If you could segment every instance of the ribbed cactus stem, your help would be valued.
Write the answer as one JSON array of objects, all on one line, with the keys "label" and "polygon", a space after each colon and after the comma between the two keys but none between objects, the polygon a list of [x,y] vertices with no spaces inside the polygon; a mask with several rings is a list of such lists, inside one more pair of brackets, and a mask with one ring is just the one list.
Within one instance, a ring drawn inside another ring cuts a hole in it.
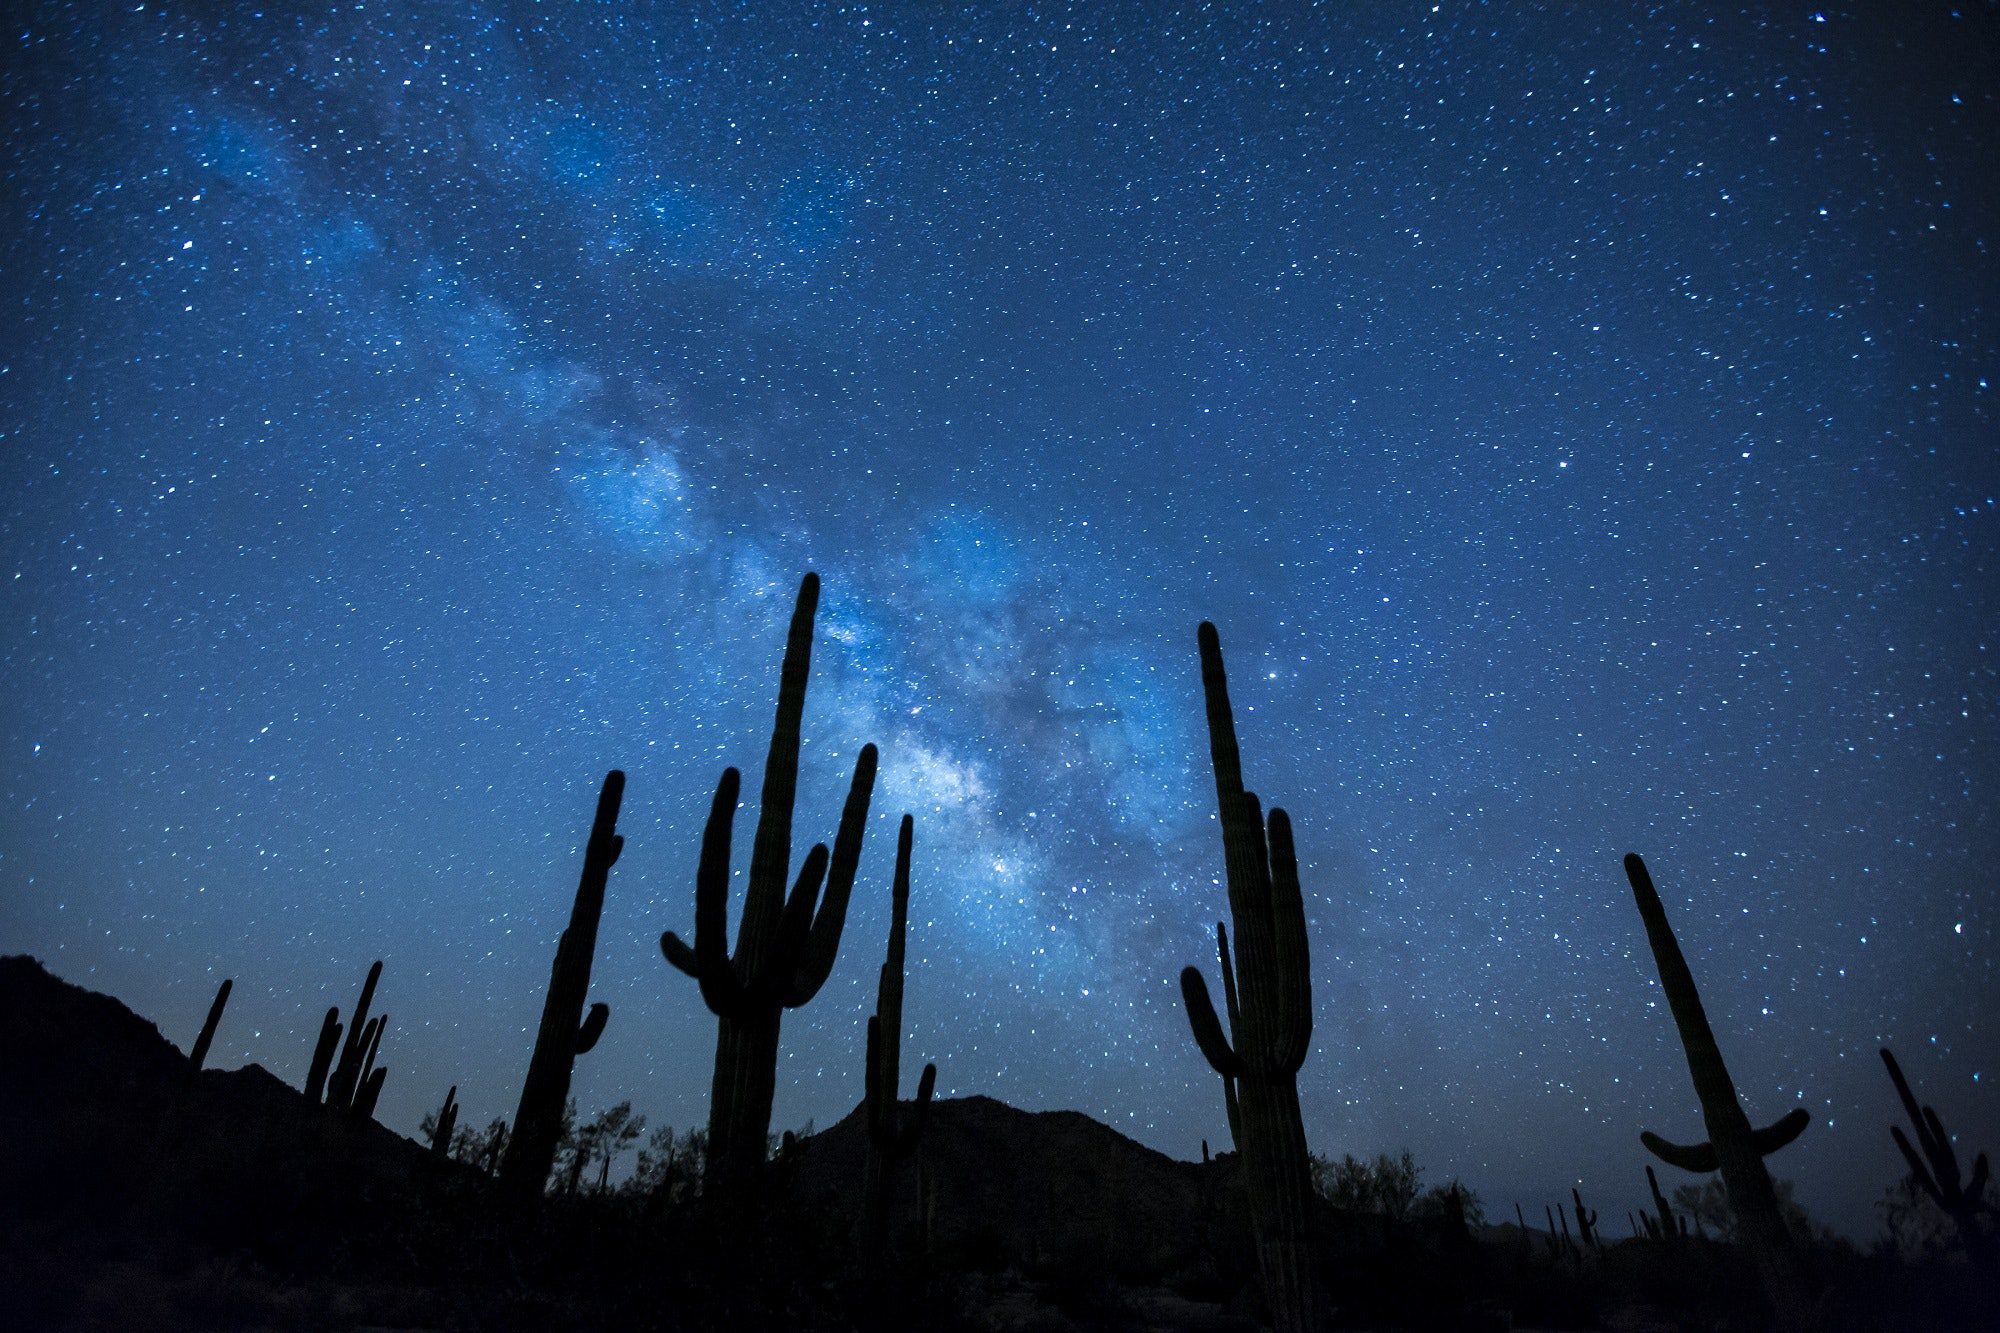
[{"label": "ribbed cactus stem", "polygon": [[668,963],[698,980],[704,1001],[719,1020],[704,1191],[726,1209],[755,1209],[760,1194],[774,1091],[782,1012],[808,1003],[826,981],[836,956],[859,859],[877,765],[876,747],[862,747],[831,853],[822,843],[807,853],[787,894],[802,722],[819,590],[818,576],[809,573],[802,582],[788,634],[743,910],[732,958],[727,933],[731,840],[741,777],[734,767],[724,772],[711,805],[697,870],[694,944],[668,931],[660,942]]},{"label": "ribbed cactus stem", "polygon": [[220,984],[196,1041],[190,1051],[190,1063],[194,1069],[199,1070],[203,1067],[221,1018],[233,987],[232,979],[225,979]]},{"label": "ribbed cactus stem", "polygon": [[1680,1038],[1710,1139],[1693,1147],[1674,1144],[1650,1132],[1642,1133],[1642,1143],[1664,1162],[1694,1172],[1720,1171],[1741,1239],[1753,1259],[1780,1326],[1791,1330],[1811,1327],[1814,1285],[1804,1260],[1787,1229],[1763,1157],[1796,1139],[1810,1121],[1810,1113],[1799,1107],[1765,1129],[1753,1130],[1725,1065],[1693,979],[1645,863],[1638,855],[1627,855],[1623,862]]},{"label": "ribbed cactus stem", "polygon": [[603,780],[584,850],[583,865],[569,920],[558,941],[538,1034],[500,1171],[502,1192],[517,1200],[539,1198],[546,1185],[560,1139],[563,1112],[569,1096],[575,1058],[594,1047],[608,1020],[609,1006],[598,1002],[585,1012],[596,943],[609,875],[623,851],[624,839],[616,831],[625,785],[624,772],[612,769]]},{"label": "ribbed cactus stem", "polygon": [[1198,634],[1206,713],[1223,840],[1230,915],[1234,925],[1234,969],[1224,966],[1226,1035],[1200,971],[1192,966],[1181,973],[1183,995],[1195,1041],[1216,1072],[1235,1084],[1235,1135],[1243,1161],[1256,1249],[1266,1297],[1278,1333],[1316,1328],[1319,1316],[1308,1234],[1310,1172],[1295,1079],[1310,1044],[1312,1021],[1309,953],[1301,888],[1289,817],[1278,808],[1265,820],[1257,797],[1245,789],[1224,664],[1215,626],[1204,622]]}]

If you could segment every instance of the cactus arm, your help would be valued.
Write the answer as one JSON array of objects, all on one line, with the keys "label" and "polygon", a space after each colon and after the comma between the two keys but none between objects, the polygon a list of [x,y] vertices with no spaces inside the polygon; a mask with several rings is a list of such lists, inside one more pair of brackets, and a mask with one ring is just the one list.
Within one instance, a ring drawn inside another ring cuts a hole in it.
[{"label": "cactus arm", "polygon": [[1241,1078],[1244,1072],[1244,1064],[1221,1029],[1205,980],[1198,969],[1190,966],[1183,969],[1181,976],[1181,989],[1193,1036],[1202,1053],[1214,1070],[1226,1078]]},{"label": "cactus arm", "polygon": [[1719,1161],[1713,1145],[1707,1141],[1693,1146],[1676,1144],[1648,1131],[1643,1131],[1640,1137],[1645,1148],[1663,1162],[1692,1173],[1709,1173],[1719,1169]]},{"label": "cactus arm", "polygon": [[381,1092],[386,1080],[387,1067],[376,1067],[368,1076],[357,1094],[353,1109],[355,1115],[362,1120],[372,1119]]},{"label": "cactus arm", "polygon": [[1303,900],[1291,823],[1284,809],[1273,807],[1268,817],[1268,839],[1271,867],[1271,905],[1276,961],[1278,968],[1277,1048],[1273,1059],[1279,1068],[1295,1073],[1301,1068],[1310,1044],[1313,1023],[1309,957]]},{"label": "cactus arm", "polygon": [[[1920,1107],[1894,1055],[1887,1047],[1880,1048],[1880,1053],[1907,1116],[1922,1138],[1925,1134],[1924,1122]],[[1931,1146],[1927,1141],[1924,1145],[1927,1153]]]},{"label": "cactus arm", "polygon": [[[1240,1029],[1241,1017],[1234,967],[1225,923],[1218,921],[1216,925],[1218,959],[1224,988],[1225,1008],[1231,1034]],[[1235,1078],[1225,1075],[1223,1079],[1226,1122],[1231,1134],[1232,1143],[1240,1148],[1241,1122],[1240,1102]]]},{"label": "cactus arm", "polygon": [[233,979],[226,979],[221,982],[189,1057],[192,1067],[197,1070],[203,1067],[214,1036],[233,987]]},{"label": "cactus arm", "polygon": [[747,894],[739,934],[739,962],[752,972],[764,961],[759,954],[762,942],[770,940],[785,907],[784,889],[791,852],[792,821],[796,798],[802,718],[810,671],[814,621],[820,590],[818,575],[809,572],[801,582],[781,667],[779,696],[764,770],[758,822],[753,843]]},{"label": "cactus arm", "polygon": [[327,1080],[334,1054],[342,1033],[338,1006],[327,1009],[314,1050],[304,1087],[304,1094],[309,1103],[317,1104],[324,1100]]},{"label": "cactus arm", "polygon": [[605,1029],[610,1013],[610,1006],[603,1002],[592,1003],[588,1013],[577,1030],[573,1048],[573,1055],[585,1055],[594,1048]]},{"label": "cactus arm", "polygon": [[934,1091],[936,1068],[934,1064],[927,1064],[920,1078],[916,1099],[898,1132],[894,1151],[898,1155],[907,1155],[914,1150],[921,1139],[927,1126],[929,1110]]},{"label": "cactus arm", "polygon": [[1912,1146],[1900,1126],[1890,1126],[1892,1138],[1909,1166],[1911,1174],[1923,1191],[1942,1207],[1947,1206],[1942,1193],[1923,1160]]},{"label": "cactus arm", "polygon": [[674,931],[665,931],[661,936],[660,947],[668,963],[686,975],[695,978],[699,978],[699,966],[694,951]]},{"label": "cactus arm", "polygon": [[[701,993],[711,1012],[721,1015],[736,1011],[743,1002],[743,985],[729,957],[727,935],[727,904],[729,885],[729,856],[735,810],[740,790],[740,773],[729,767],[719,780],[703,836],[697,873],[694,957]],[[667,949],[672,959],[675,950]]]},{"label": "cactus arm", "polygon": [[794,987],[810,1000],[831,973],[844,929],[852,888],[857,875],[867,818],[879,762],[878,748],[872,742],[861,747],[835,838],[823,895],[800,954],[799,977]]},{"label": "cactus arm", "polygon": [[1767,1156],[1781,1149],[1797,1139],[1810,1124],[1812,1118],[1809,1111],[1802,1107],[1795,1109],[1763,1129],[1753,1131],[1751,1138],[1752,1146],[1760,1156]]},{"label": "cactus arm", "polygon": [[1241,1020],[1239,998],[1234,966],[1229,945],[1229,939],[1225,923],[1217,921],[1216,928],[1218,960],[1224,989],[1225,1009],[1231,1034],[1238,1030]]}]

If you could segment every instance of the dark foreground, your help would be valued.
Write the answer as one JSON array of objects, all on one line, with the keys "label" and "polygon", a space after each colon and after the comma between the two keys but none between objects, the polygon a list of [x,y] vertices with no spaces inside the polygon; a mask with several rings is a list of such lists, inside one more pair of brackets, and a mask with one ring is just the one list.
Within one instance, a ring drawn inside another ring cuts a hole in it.
[{"label": "dark foreground", "polygon": [[[153,1027],[114,999],[65,984],[28,958],[0,959],[0,1326],[23,1329],[706,1329],[1253,1330],[1260,1314],[1232,1158],[1178,1163],[1076,1113],[1029,1114],[982,1097],[937,1103],[921,1163],[901,1184],[887,1262],[863,1265],[853,1257],[866,1139],[857,1115],[808,1139],[774,1163],[761,1252],[725,1245],[703,1201],[584,1191],[525,1211],[502,1207],[479,1169],[441,1158],[373,1121],[336,1117],[261,1068],[200,1072]],[[1753,1278],[1732,1247],[1705,1241],[1622,1241],[1568,1255],[1512,1226],[1461,1228],[1441,1219],[1401,1224],[1326,1207],[1316,1221],[1326,1287],[1343,1328],[1755,1329],[1764,1326]],[[1827,1329],[1994,1328],[2000,1309],[1959,1264],[1924,1265],[1825,1247],[1815,1256],[1831,1292],[1819,1316]]]}]

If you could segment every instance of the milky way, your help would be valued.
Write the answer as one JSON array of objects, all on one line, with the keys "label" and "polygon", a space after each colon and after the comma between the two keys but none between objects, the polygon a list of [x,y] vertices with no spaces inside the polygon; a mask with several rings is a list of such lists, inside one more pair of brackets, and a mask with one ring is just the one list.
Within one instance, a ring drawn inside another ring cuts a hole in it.
[{"label": "milky way", "polygon": [[1698,1112],[1617,858],[1638,849],[1652,862],[1754,1119],[1804,1104],[1819,1123],[1773,1164],[1817,1216],[1863,1234],[1897,1165],[1876,1045],[1888,1042],[1970,1146],[1998,1145],[1996,917],[1994,279],[1995,11],[1566,14],[1448,5],[847,7],[354,5],[296,16],[237,6],[38,6],[7,29],[0,475],[0,945],[123,998],[185,1044],[222,975],[237,983],[213,1059],[301,1076],[320,1014],[384,958],[386,1122],[407,1132],[455,1081],[470,1124],[510,1113],[601,773],[631,779],[593,988],[614,1015],[575,1088],[587,1111],[629,1097],[656,1125],[704,1119],[714,1023],[655,942],[689,926],[699,821],[725,764],[760,772],[790,597],[805,569],[824,575],[798,838],[829,839],[856,749],[879,742],[884,771],[841,962],[816,1003],[787,1019],[776,1119],[830,1124],[861,1097],[861,1036],[884,936],[895,817],[917,817],[906,1064],[935,1059],[942,1093],[1082,1110],[1179,1157],[1226,1141],[1219,1088],[1189,1039],[1175,981],[1225,908],[1194,648],[1200,619],[1221,627],[1252,787],[1296,818],[1312,929],[1317,1032],[1300,1086],[1309,1138],[1330,1152],[1410,1148],[1435,1180],[1460,1175],[1500,1214],[1582,1184],[1613,1216],[1644,1193],[1639,1128],[1698,1139]]}]

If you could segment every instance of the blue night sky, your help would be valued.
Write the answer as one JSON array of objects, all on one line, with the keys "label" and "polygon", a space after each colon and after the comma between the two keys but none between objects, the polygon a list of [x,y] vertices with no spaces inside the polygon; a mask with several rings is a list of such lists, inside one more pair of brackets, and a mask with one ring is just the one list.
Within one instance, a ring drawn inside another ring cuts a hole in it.
[{"label": "blue night sky", "polygon": [[1300,1091],[1317,1150],[1413,1150],[1433,1181],[1460,1174],[1498,1214],[1582,1187],[1613,1218],[1644,1195],[1639,1128],[1699,1139],[1698,1110],[1617,858],[1648,855],[1754,1120],[1805,1104],[1818,1123],[1772,1164],[1822,1220],[1872,1234],[1871,1204],[1899,1171],[1877,1045],[1889,1042],[1968,1147],[2000,1146],[1996,768],[1995,234],[1996,10],[1923,4],[1849,11],[1364,4],[690,6],[433,4],[28,6],[4,33],[6,225],[0,244],[0,943],[125,1000],[185,1045],[221,976],[237,980],[214,1060],[301,1078],[320,1016],[384,958],[386,1123],[407,1131],[458,1082],[468,1124],[511,1114],[599,780],[614,765],[631,779],[592,989],[614,1012],[575,1089],[587,1112],[628,1097],[657,1124],[704,1121],[714,1023],[656,941],[691,925],[696,839],[719,770],[760,773],[787,613],[804,570],[824,576],[797,841],[829,839],[856,749],[878,741],[884,766],[845,946],[827,989],[786,1021],[776,1127],[831,1123],[861,1099],[861,1042],[886,928],[895,818],[918,821],[905,1068],[935,1059],[941,1093],[1084,1111],[1178,1157],[1226,1140],[1219,1087],[1189,1039],[1175,976],[1212,960],[1222,856],[1201,723],[1195,624],[1220,625],[1252,787],[1296,818],[1312,934],[1317,1029]]}]

